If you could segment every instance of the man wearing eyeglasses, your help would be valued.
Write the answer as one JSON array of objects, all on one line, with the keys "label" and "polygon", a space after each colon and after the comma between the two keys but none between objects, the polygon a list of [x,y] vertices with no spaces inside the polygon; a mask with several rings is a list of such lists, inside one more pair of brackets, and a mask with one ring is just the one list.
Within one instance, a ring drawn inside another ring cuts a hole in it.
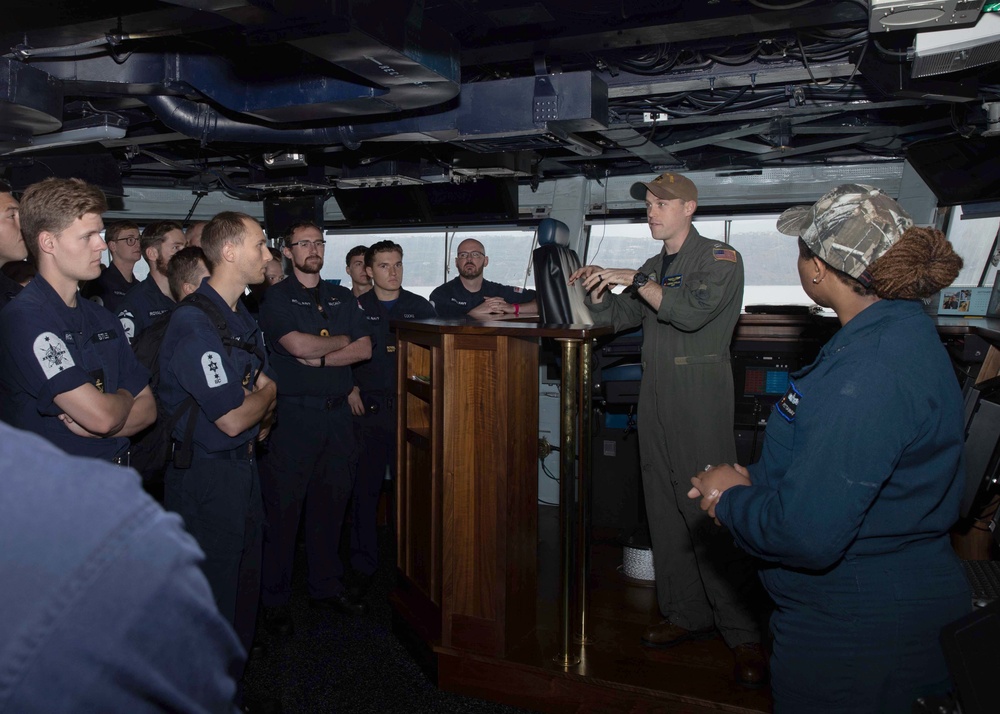
[{"label": "man wearing eyeglasses", "polygon": [[135,285],[134,266],[141,257],[140,246],[140,234],[138,225],[130,221],[118,221],[106,226],[105,238],[111,258],[110,265],[102,271],[98,278],[83,285],[80,292],[84,297],[96,302],[116,314],[127,292]]},{"label": "man wearing eyeglasses", "polygon": [[134,343],[135,339],[158,318],[170,312],[175,304],[170,292],[167,268],[170,259],[186,245],[184,233],[179,223],[172,221],[157,221],[145,226],[140,239],[141,254],[149,266],[149,276],[128,293],[120,306],[118,316],[130,341]]},{"label": "man wearing eyeglasses", "polygon": [[[23,261],[29,254],[21,233],[19,219],[19,206],[11,191],[11,186],[4,181],[0,180],[0,266],[17,261]],[[21,285],[0,271],[0,309],[11,300],[22,290]]]},{"label": "man wearing eyeglasses", "polygon": [[484,279],[483,272],[489,261],[482,243],[474,239],[465,239],[459,244],[455,261],[459,276],[436,288],[430,295],[430,299],[439,317],[452,319],[466,317],[478,320],[486,320],[503,315],[537,315],[537,308],[534,291],[492,282]]},{"label": "man wearing eyeglasses", "polygon": [[311,607],[360,616],[365,607],[348,593],[343,583],[344,568],[338,553],[342,525],[352,490],[357,445],[347,398],[354,384],[350,365],[372,357],[372,340],[362,312],[350,290],[321,280],[325,245],[322,229],[311,222],[293,224],[283,235],[283,255],[291,262],[291,275],[265,291],[259,317],[277,377],[278,389],[276,421],[260,471],[268,536],[264,548],[262,600],[265,626],[272,635],[287,636],[294,630],[289,611],[292,568],[298,526],[303,510]]}]

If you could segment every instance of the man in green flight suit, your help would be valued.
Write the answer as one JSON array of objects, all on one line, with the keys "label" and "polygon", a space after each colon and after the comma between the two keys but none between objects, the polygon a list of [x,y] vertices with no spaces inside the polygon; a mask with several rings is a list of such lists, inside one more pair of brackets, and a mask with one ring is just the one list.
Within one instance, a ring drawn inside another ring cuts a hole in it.
[{"label": "man in green flight suit", "polygon": [[[741,255],[729,245],[702,237],[691,224],[699,193],[693,182],[680,174],[664,173],[651,181],[634,183],[630,195],[645,203],[652,238],[663,242],[662,250],[636,270],[585,266],[569,277],[570,285],[579,279],[588,293],[594,320],[619,331],[643,325],[642,376],[638,412],[640,456],[647,515],[651,533],[658,602],[664,620],[647,628],[642,644],[653,647],[669,647],[685,641],[713,637],[716,627],[734,653],[736,682],[750,686],[761,685],[766,677],[766,656],[760,645],[760,631],[749,595],[757,585],[753,562],[734,545],[732,536],[699,511],[686,496],[692,476],[710,464],[735,463],[734,384],[729,352],[731,337],[741,311],[744,273]],[[620,295],[612,294],[610,287],[628,286]]]}]

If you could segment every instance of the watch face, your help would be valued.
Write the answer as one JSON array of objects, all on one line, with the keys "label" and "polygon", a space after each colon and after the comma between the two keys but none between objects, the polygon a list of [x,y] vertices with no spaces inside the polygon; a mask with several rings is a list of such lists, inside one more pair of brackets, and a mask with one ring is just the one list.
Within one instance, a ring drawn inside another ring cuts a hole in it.
[{"label": "watch face", "polygon": [[645,273],[637,272],[633,279],[633,286],[640,287],[644,285],[648,282],[649,278]]}]

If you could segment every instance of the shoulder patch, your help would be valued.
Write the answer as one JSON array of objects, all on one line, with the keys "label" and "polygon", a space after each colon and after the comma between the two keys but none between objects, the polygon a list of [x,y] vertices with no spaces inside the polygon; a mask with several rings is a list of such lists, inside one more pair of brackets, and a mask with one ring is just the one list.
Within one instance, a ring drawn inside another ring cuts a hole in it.
[{"label": "shoulder patch", "polygon": [[129,310],[124,310],[119,313],[118,317],[121,323],[126,336],[130,341],[135,337],[135,324],[133,315]]},{"label": "shoulder patch", "polygon": [[713,258],[717,261],[722,260],[730,262],[737,262],[737,255],[735,249],[727,248],[717,247],[713,249]]},{"label": "shoulder patch", "polygon": [[52,332],[44,332],[37,336],[33,344],[33,351],[45,375],[46,379],[50,379],[68,368],[75,366],[75,362],[68,350],[64,341]]},{"label": "shoulder patch", "polygon": [[775,410],[788,422],[793,422],[795,418],[797,408],[801,400],[802,396],[797,390],[794,384],[790,382],[788,388],[783,396],[775,406]]},{"label": "shoulder patch", "polygon": [[515,293],[522,293],[524,289],[518,286],[512,286]]},{"label": "shoulder patch", "polygon": [[202,355],[201,364],[207,384],[210,388],[222,386],[228,383],[228,379],[224,369],[222,367],[222,362],[219,353],[212,351],[208,351]]}]

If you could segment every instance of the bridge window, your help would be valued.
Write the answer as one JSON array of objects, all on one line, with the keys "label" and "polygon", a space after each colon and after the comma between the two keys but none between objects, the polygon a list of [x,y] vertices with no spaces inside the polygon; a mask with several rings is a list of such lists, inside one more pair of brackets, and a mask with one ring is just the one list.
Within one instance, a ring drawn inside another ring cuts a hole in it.
[{"label": "bridge window", "polygon": [[345,286],[350,286],[350,281],[345,272],[345,258],[348,251],[358,245],[369,245],[382,240],[393,240],[404,249],[404,272],[403,287],[427,298],[435,287],[457,276],[454,259],[458,244],[469,237],[482,242],[490,261],[483,275],[489,280],[509,285],[534,287],[534,277],[526,274],[530,260],[534,234],[534,229],[508,229],[447,231],[438,229],[425,232],[394,232],[386,230],[368,233],[354,233],[326,232],[325,264],[321,274],[324,279],[340,279]]},{"label": "bridge window", "polygon": [[[776,232],[776,216],[696,220],[693,225],[704,237],[728,243],[734,246],[743,256],[745,271],[744,305],[767,305],[812,304],[799,283],[796,264],[797,252],[795,240]],[[606,267],[637,268],[661,249],[662,244],[652,239],[645,223],[615,223],[602,221],[591,224],[587,263],[595,263]]]}]

